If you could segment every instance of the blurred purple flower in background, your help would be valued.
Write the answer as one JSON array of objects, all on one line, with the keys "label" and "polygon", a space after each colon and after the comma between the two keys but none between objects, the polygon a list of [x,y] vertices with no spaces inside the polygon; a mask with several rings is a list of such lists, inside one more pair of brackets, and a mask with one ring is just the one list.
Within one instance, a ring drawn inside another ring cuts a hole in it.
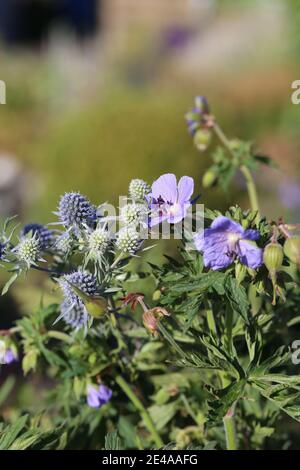
[{"label": "blurred purple flower in background", "polygon": [[202,232],[195,236],[195,244],[197,249],[203,253],[204,257],[204,265],[214,270],[222,269],[228,267],[237,257],[242,264],[254,269],[261,267],[263,260],[263,251],[251,242],[259,238],[259,231],[251,229],[245,230],[241,225],[223,216],[219,216],[213,222],[210,228],[204,230],[204,236]]},{"label": "blurred purple flower in background", "polygon": [[193,31],[186,26],[182,25],[172,25],[163,32],[163,44],[167,50],[172,50],[181,49],[185,47],[190,41],[193,35]]},{"label": "blurred purple flower in background", "polygon": [[300,207],[300,183],[296,182],[293,180],[288,178],[279,183],[278,192],[279,197],[282,204],[288,209],[296,209]]},{"label": "blurred purple flower in background", "polygon": [[186,215],[188,209],[191,205],[191,200],[190,200],[194,190],[194,183],[193,178],[186,176],[181,177],[177,185],[176,175],[168,173],[161,176],[152,184],[152,191],[147,197],[150,202],[150,206],[152,211],[150,223],[151,227],[156,225],[165,220],[169,223],[176,223],[182,220]]},{"label": "blurred purple flower in background", "polygon": [[105,386],[106,385],[101,384],[97,389],[94,385],[88,385],[87,388],[87,405],[93,408],[100,408],[110,400],[112,395],[112,390]]},{"label": "blurred purple flower in background", "polygon": [[0,341],[0,364],[4,364],[7,365],[12,363],[13,362],[17,361],[17,357],[16,355],[11,348],[7,348],[4,341]]},{"label": "blurred purple flower in background", "polygon": [[4,358],[4,364],[10,364],[17,361],[17,357],[16,356],[13,352],[12,349],[8,348],[5,353]]}]

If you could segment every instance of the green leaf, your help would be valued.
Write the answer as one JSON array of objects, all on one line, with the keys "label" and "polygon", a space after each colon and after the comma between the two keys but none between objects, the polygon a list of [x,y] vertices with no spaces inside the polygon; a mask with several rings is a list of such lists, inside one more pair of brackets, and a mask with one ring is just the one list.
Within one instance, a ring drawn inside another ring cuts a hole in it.
[{"label": "green leaf", "polygon": [[105,438],[105,450],[112,450],[110,451],[117,450],[122,450],[122,444],[120,438],[119,438],[117,430],[114,430],[106,435]]},{"label": "green leaf", "polygon": [[246,378],[241,380],[233,383],[227,387],[214,393],[215,398],[212,402],[210,400],[208,404],[211,410],[208,417],[209,424],[213,424],[216,422],[221,421],[226,414],[230,408],[242,395],[244,391],[246,384]]},{"label": "green leaf", "polygon": [[163,429],[166,425],[175,415],[178,409],[178,401],[176,401],[163,405],[152,405],[148,410],[157,430],[159,431]]},{"label": "green leaf", "polygon": [[228,275],[225,282],[225,290],[226,296],[230,304],[233,311],[238,313],[243,318],[245,322],[249,323],[249,303],[247,295],[245,288],[237,283],[236,279]]},{"label": "green leaf", "polygon": [[28,415],[23,415],[25,416],[20,417],[15,423],[7,427],[1,435],[0,440],[0,450],[8,450],[22,430],[25,428],[28,417]]},{"label": "green leaf", "polygon": [[8,291],[11,286],[17,279],[19,275],[19,272],[15,272],[6,283],[3,288],[2,291],[1,295],[5,295]]}]

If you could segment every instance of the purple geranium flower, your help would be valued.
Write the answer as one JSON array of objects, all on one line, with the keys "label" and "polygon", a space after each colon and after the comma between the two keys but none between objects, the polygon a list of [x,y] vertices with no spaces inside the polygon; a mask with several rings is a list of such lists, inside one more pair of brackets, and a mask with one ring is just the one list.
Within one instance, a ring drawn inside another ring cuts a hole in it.
[{"label": "purple geranium flower", "polygon": [[204,230],[204,237],[202,233],[195,236],[195,244],[197,249],[203,253],[204,257],[204,265],[214,270],[222,269],[227,267],[232,264],[235,258],[238,258],[241,263],[251,268],[255,269],[261,266],[263,262],[263,251],[251,242],[259,238],[259,231],[251,229],[245,230],[241,225],[223,216],[219,216],[213,222],[210,228]]},{"label": "purple geranium flower", "polygon": [[176,223],[182,220],[186,215],[188,209],[191,205],[190,199],[194,190],[194,183],[193,178],[186,176],[181,177],[177,185],[176,175],[172,174],[164,174],[157,179],[152,185],[152,191],[147,197],[151,204],[150,205],[152,211],[150,223],[151,227],[156,225],[165,220],[171,223]]},{"label": "purple geranium flower", "polygon": [[101,384],[98,388],[92,385],[88,385],[87,390],[87,405],[93,408],[99,408],[101,407],[109,401],[112,395],[112,391],[107,387],[106,386]]}]

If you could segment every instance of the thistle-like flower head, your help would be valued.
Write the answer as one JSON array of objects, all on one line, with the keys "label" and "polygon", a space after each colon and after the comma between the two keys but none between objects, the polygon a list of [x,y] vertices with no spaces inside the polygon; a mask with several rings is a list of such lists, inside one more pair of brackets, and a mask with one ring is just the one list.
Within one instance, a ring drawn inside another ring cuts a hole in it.
[{"label": "thistle-like flower head", "polygon": [[88,321],[89,316],[87,311],[82,301],[76,304],[73,304],[66,300],[61,303],[60,309],[61,311],[61,316],[65,322],[76,330],[86,326]]},{"label": "thistle-like flower head", "polygon": [[125,205],[121,210],[121,220],[127,225],[137,226],[138,224],[142,224],[146,226],[147,226],[148,222],[148,208],[146,204],[138,203],[132,203]]},{"label": "thistle-like flower head", "polygon": [[129,193],[130,197],[134,200],[143,200],[147,194],[151,191],[151,188],[144,180],[140,179],[132,179],[129,185]]},{"label": "thistle-like flower head", "polygon": [[19,243],[16,247],[15,250],[17,258],[20,262],[25,264],[28,269],[29,269],[31,265],[36,265],[40,258],[40,243],[38,238],[35,234],[34,236],[22,238]]},{"label": "thistle-like flower head", "polygon": [[96,218],[96,209],[90,202],[86,197],[77,192],[70,192],[63,195],[60,200],[59,205],[58,215],[62,224],[67,228],[79,228],[85,225],[90,226],[90,227],[94,225]]},{"label": "thistle-like flower head", "polygon": [[40,246],[41,251],[49,249],[52,245],[54,241],[54,235],[53,231],[42,225],[37,223],[31,223],[26,225],[25,225],[21,232],[21,238],[26,237],[28,234],[35,235],[36,239],[38,239]]},{"label": "thistle-like flower head", "polygon": [[133,254],[137,252],[140,247],[142,242],[141,241],[140,236],[134,227],[126,227],[122,229],[118,232],[118,233],[116,241],[116,246],[121,252]]},{"label": "thistle-like flower head", "polygon": [[68,232],[64,232],[55,239],[54,245],[55,251],[56,249],[58,253],[63,255],[67,253],[71,250],[72,244],[72,237],[70,233]]},{"label": "thistle-like flower head", "polygon": [[88,239],[88,252],[90,256],[92,259],[96,259],[100,257],[107,249],[109,245],[110,239],[110,233],[104,228],[99,227],[89,234]]},{"label": "thistle-like flower head", "polygon": [[64,294],[65,299],[71,304],[79,304],[83,302],[72,287],[73,285],[80,290],[85,294],[89,296],[95,296],[98,292],[97,280],[96,277],[87,271],[79,270],[63,276],[59,281],[60,286]]},{"label": "thistle-like flower head", "polygon": [[88,321],[90,317],[84,302],[81,297],[77,294],[72,286],[74,286],[88,296],[95,296],[98,292],[97,280],[95,276],[84,270],[79,270],[72,273],[65,275],[58,281],[64,295],[64,300],[61,305],[61,313],[58,319],[63,318],[66,323],[72,326],[76,329],[87,326]]}]

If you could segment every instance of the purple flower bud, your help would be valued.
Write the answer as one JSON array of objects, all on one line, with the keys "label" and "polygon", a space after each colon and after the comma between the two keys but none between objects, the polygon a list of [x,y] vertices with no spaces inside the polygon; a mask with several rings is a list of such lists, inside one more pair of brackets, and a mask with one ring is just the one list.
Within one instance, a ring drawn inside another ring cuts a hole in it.
[{"label": "purple flower bud", "polygon": [[197,130],[203,128],[206,120],[205,117],[209,115],[209,106],[207,101],[205,97],[201,96],[197,96],[195,99],[195,107],[185,115],[185,119],[187,123],[190,134],[193,135],[195,134]]}]

